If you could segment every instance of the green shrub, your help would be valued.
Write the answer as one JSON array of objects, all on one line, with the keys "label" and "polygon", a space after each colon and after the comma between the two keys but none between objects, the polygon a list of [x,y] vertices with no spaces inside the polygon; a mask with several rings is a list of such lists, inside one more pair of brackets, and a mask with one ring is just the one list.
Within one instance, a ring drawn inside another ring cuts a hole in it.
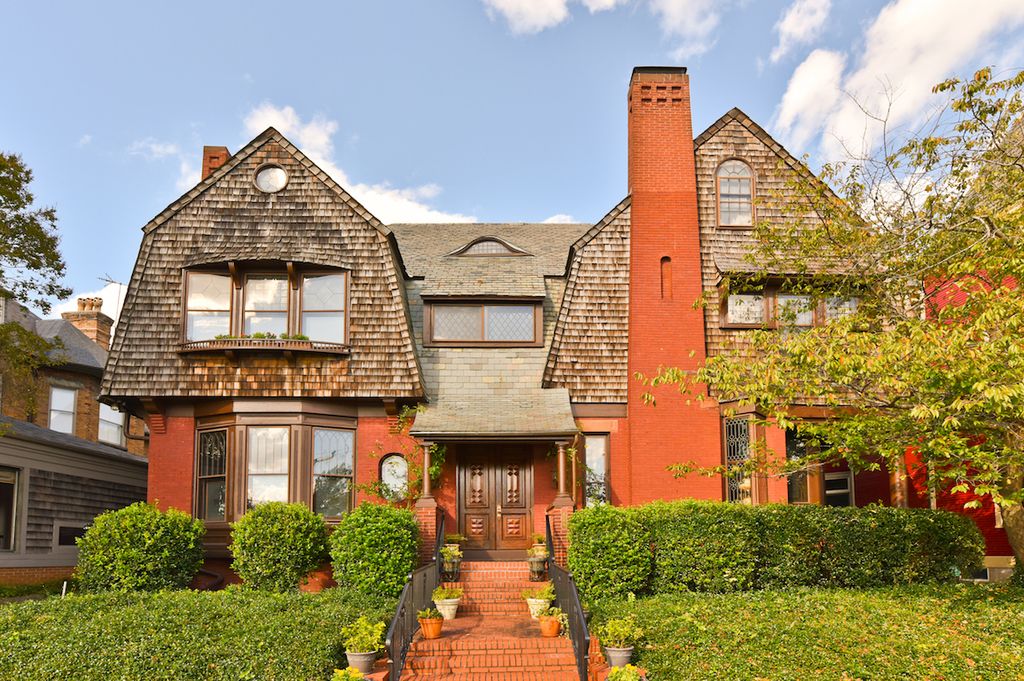
[{"label": "green shrub", "polygon": [[417,556],[418,527],[412,511],[379,504],[363,503],[343,518],[330,537],[330,551],[335,579],[340,583],[368,593],[394,597],[401,593],[408,576],[416,568]]},{"label": "green shrub", "polygon": [[772,504],[756,508],[757,535],[772,540],[760,542],[757,552],[757,586],[764,588],[783,588],[797,586],[816,586],[825,583],[822,564],[823,538],[823,526],[828,522],[829,510],[818,506],[803,506]]},{"label": "green shrub", "polygon": [[360,616],[355,622],[343,628],[342,632],[344,637],[343,644],[346,651],[356,653],[378,652],[383,646],[383,638],[387,624],[383,621],[372,621],[365,616]]},{"label": "green shrub", "polygon": [[246,586],[259,590],[283,592],[297,589],[303,578],[324,561],[327,554],[327,531],[323,518],[302,504],[288,504],[281,502],[270,502],[255,506],[233,525],[230,549],[233,556],[232,568],[242,579]]},{"label": "green shrub", "polygon": [[344,667],[343,630],[363,614],[371,621],[387,621],[393,612],[394,601],[340,589],[330,589],[318,594],[292,593],[280,594],[241,589],[229,589],[217,592],[178,591],[147,594],[102,594],[73,596],[0,606],[0,678],[24,681],[73,681],[111,679],[122,681],[243,681],[325,681],[335,668]]},{"label": "green shrub", "polygon": [[908,561],[908,571],[914,582],[952,582],[961,576],[968,577],[982,568],[985,549],[984,539],[971,518],[962,514],[945,511],[932,511],[924,509],[910,510],[910,522],[915,538]]},{"label": "green shrub", "polygon": [[635,509],[636,518],[649,531],[653,554],[653,573],[651,583],[654,593],[691,590],[713,592],[727,592],[747,589],[753,586],[759,538],[754,510],[748,506],[708,502],[680,501],[676,502],[655,502]]},{"label": "green shrub", "polygon": [[162,512],[150,504],[139,502],[121,509],[106,512],[96,517],[83,536],[77,540],[79,552],[76,576],[82,589],[88,591],[154,591],[185,588],[192,581],[203,561],[202,542],[205,530],[201,521],[192,519],[188,514],[174,509]]},{"label": "green shrub", "polygon": [[570,517],[568,567],[584,599],[589,600],[643,592],[647,587],[651,569],[650,534],[631,511],[602,504],[579,510]]}]

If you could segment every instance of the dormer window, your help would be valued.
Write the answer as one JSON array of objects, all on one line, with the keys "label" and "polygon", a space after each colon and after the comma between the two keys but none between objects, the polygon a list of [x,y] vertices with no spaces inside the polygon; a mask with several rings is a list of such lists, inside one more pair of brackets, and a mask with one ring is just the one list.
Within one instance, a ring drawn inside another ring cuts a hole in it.
[{"label": "dormer window", "polygon": [[455,256],[522,256],[530,254],[524,250],[514,246],[503,240],[496,237],[481,237],[449,254]]},{"label": "dormer window", "polygon": [[280,272],[264,266],[243,272],[233,266],[230,272],[202,271],[188,271],[186,277],[184,340],[188,343],[226,339],[287,339],[340,344],[346,343],[347,277],[345,272],[299,271],[282,263]]},{"label": "dormer window", "polygon": [[716,172],[719,227],[751,227],[753,223],[753,174],[749,166],[738,160],[730,160],[723,163]]},{"label": "dormer window", "polygon": [[425,306],[425,339],[428,345],[469,346],[532,346],[542,344],[542,319],[541,304],[533,301],[514,302],[510,301],[497,301],[484,303],[468,301],[433,301]]}]

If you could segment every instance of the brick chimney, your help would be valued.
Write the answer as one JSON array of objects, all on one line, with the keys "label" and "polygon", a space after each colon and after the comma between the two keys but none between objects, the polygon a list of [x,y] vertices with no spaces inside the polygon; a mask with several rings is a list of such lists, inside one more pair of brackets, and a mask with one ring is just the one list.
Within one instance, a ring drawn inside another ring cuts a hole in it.
[{"label": "brick chimney", "polygon": [[77,303],[78,311],[62,313],[62,318],[68,321],[89,338],[105,350],[109,350],[113,320],[101,311],[103,300],[99,298],[78,298]]},{"label": "brick chimney", "polygon": [[221,146],[203,146],[203,153],[202,172],[201,179],[205,179],[213,172],[224,164],[229,159],[231,155],[227,147]]},{"label": "brick chimney", "polygon": [[652,499],[683,496],[707,499],[722,499],[721,480],[692,475],[677,481],[665,469],[667,463],[694,461],[705,467],[721,463],[720,422],[717,407],[684,398],[671,388],[657,391],[657,407],[642,405],[641,395],[647,388],[631,378],[637,370],[651,376],[663,365],[695,370],[706,357],[704,311],[693,306],[702,294],[702,265],[689,82],[685,67],[638,67],[633,70],[628,93],[628,178],[631,200],[629,332],[628,357],[629,374],[628,403],[632,481],[630,503],[641,503]]}]

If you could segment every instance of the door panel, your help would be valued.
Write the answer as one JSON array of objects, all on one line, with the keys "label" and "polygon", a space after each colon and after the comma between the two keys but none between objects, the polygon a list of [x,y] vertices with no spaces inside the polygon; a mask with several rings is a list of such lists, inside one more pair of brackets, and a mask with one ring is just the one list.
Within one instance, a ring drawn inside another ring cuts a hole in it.
[{"label": "door panel", "polygon": [[531,545],[533,492],[532,477],[532,453],[521,447],[479,445],[459,449],[459,470],[460,532],[467,537],[466,548],[489,550],[524,549]]}]

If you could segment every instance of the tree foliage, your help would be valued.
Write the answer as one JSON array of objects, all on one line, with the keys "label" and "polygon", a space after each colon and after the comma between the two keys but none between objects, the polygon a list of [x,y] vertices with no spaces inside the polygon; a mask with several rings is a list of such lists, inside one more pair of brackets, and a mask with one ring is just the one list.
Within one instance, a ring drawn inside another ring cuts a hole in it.
[{"label": "tree foliage", "polygon": [[[757,264],[758,274],[730,279],[730,286],[758,286],[776,273],[787,272],[781,285],[815,300],[856,297],[861,301],[856,312],[809,330],[754,330],[731,351],[709,358],[695,373],[669,368],[646,380],[653,386],[671,384],[699,399],[706,399],[705,385],[717,400],[755,407],[762,420],[797,429],[819,443],[832,443],[799,461],[778,464],[783,473],[828,459],[845,459],[856,469],[901,468],[909,451],[928,470],[932,484],[989,497],[1002,507],[1005,524],[1019,562],[1024,558],[1024,299],[1018,285],[1024,281],[1024,128],[1022,98],[1024,72],[1001,80],[984,68],[967,80],[949,79],[934,88],[948,103],[914,134],[891,130],[882,116],[878,121],[885,131],[877,153],[825,166],[819,178],[796,177],[779,200],[788,202],[783,213],[797,218],[756,224],[749,262]],[[790,405],[809,403],[835,408],[830,420],[797,422],[790,415]],[[680,474],[694,469],[682,461]],[[768,466],[762,455],[752,465]]]}]

